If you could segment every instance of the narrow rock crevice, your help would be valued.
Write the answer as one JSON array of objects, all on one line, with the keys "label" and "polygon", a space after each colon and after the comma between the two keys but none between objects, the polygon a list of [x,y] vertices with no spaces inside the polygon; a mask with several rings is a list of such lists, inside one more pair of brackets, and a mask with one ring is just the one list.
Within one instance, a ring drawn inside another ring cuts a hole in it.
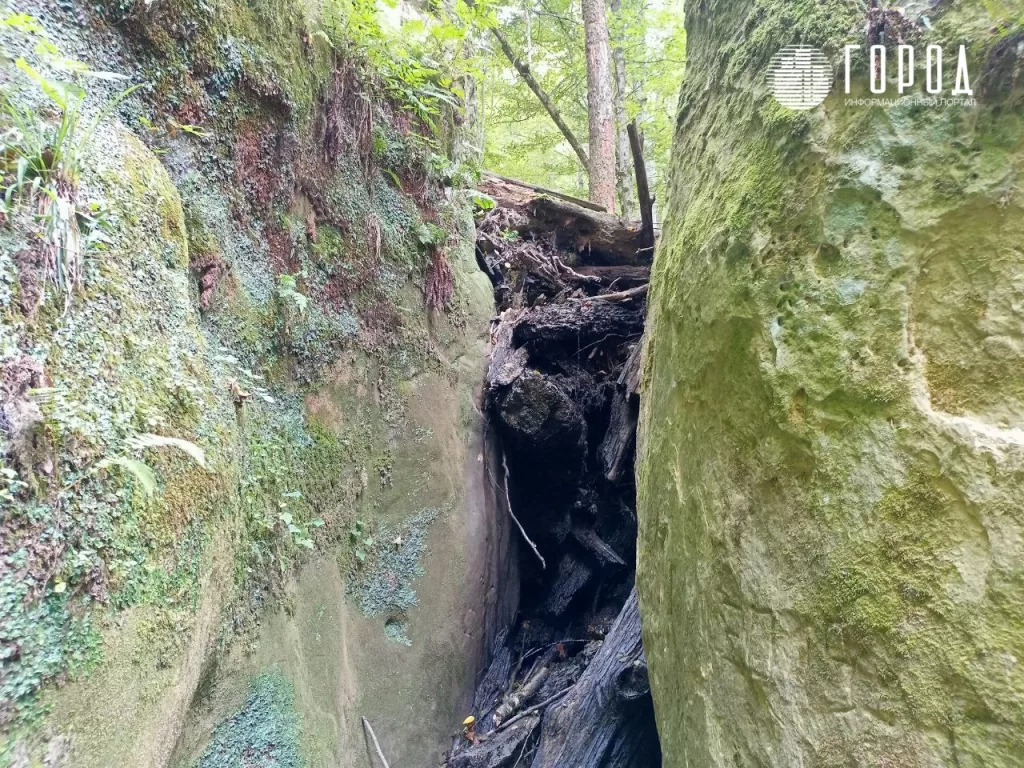
[{"label": "narrow rock crevice", "polygon": [[[638,385],[647,267],[636,255],[629,224],[608,216],[601,219],[602,251],[592,264],[585,240],[598,214],[559,200],[559,215],[553,218],[549,198],[534,198],[506,180],[488,192],[499,202],[478,224],[478,258],[493,281],[499,314],[492,326],[492,352],[487,378],[486,404],[500,455],[494,489],[513,522],[512,556],[518,563],[518,606],[516,619],[495,638],[489,665],[478,681],[471,721],[453,745],[448,763],[452,768],[571,767],[588,768],[650,768],[661,764],[634,588],[637,528],[633,458],[639,398]],[[618,256],[608,244],[624,243]]]}]

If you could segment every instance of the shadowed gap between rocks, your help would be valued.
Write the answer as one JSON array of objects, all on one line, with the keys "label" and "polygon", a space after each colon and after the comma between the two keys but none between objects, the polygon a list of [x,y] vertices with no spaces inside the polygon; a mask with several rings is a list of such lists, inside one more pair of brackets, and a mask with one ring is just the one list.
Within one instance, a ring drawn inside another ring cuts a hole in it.
[{"label": "shadowed gap between rocks", "polygon": [[[486,399],[500,458],[491,481],[498,500],[510,504],[518,563],[519,610],[515,621],[495,638],[489,665],[478,681],[471,722],[455,740],[447,762],[451,768],[653,768],[661,764],[634,586],[637,529],[633,459],[638,407],[639,364],[649,259],[637,253],[632,232],[639,225],[604,216],[602,250],[593,262],[584,231],[593,227],[593,212],[578,220],[571,204],[561,204],[553,215],[552,200],[497,188],[487,190],[499,203],[478,225],[478,261],[492,279],[500,315],[493,321]],[[609,249],[608,243],[622,243],[622,254]]]}]

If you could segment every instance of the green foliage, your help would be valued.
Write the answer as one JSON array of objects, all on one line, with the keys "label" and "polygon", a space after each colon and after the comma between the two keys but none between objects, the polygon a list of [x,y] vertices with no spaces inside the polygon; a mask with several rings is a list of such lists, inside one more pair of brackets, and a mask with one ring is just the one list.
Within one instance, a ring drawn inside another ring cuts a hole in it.
[{"label": "green foliage", "polygon": [[[60,111],[56,123],[46,121],[16,93],[3,94],[2,113],[7,125],[0,137],[0,169],[4,190],[0,213],[11,215],[18,201],[37,208],[48,253],[48,267],[55,286],[65,294],[65,310],[69,304],[72,289],[81,285],[82,258],[91,241],[81,233],[97,231],[95,219],[77,205],[76,194],[82,151],[88,144],[97,126],[121,102],[140,86],[131,87],[109,100],[86,126],[80,125],[87,91],[79,83],[52,79],[20,57],[13,63]],[[41,27],[30,17],[19,15],[5,19],[5,24],[38,38],[35,51],[53,68],[70,70],[73,75],[83,75],[101,79],[127,79],[118,74],[92,71],[79,62],[61,57],[56,47],[41,35]]]},{"label": "green foliage", "polygon": [[[29,583],[8,573],[0,577],[0,625],[3,629],[0,650],[3,674],[0,678],[0,714],[5,722],[5,736],[0,742],[0,764],[6,760],[17,736],[37,723],[46,710],[33,696],[43,682],[60,674],[75,675],[89,671],[99,659],[100,637],[91,624],[90,614],[72,610],[72,599],[61,589],[52,588],[41,600],[30,600]],[[25,552],[14,553],[14,561],[25,556]]]},{"label": "green foliage", "polygon": [[[678,94],[685,67],[685,31],[683,27],[683,3],[678,0],[655,6],[634,0],[622,0],[617,11],[608,13],[612,44],[623,51],[628,89],[624,99],[628,119],[636,119],[645,136],[645,152],[653,171],[651,192],[663,200]],[[496,45],[486,55],[483,86],[484,166],[491,170],[586,198],[587,178],[575,154],[539,102]],[[502,4],[495,9],[503,32],[514,50],[530,67],[532,74],[557,105],[567,124],[585,145],[588,132],[584,35],[580,6],[573,0],[543,0],[536,2]]]},{"label": "green foliage", "polygon": [[295,710],[294,694],[290,683],[277,668],[253,679],[248,699],[241,710],[217,726],[209,745],[194,765],[194,768],[300,768],[304,765],[300,749],[301,721]]},{"label": "green foliage", "polygon": [[496,205],[496,201],[490,196],[478,191],[474,191],[473,193],[472,200],[476,210],[485,212],[493,209]]},{"label": "green foliage", "polygon": [[[189,441],[183,439],[152,434],[141,434],[128,439],[127,446],[132,449],[139,450],[147,448],[174,447],[184,452],[201,468],[206,468],[205,453],[200,447]],[[135,479],[146,496],[151,497],[157,489],[158,483],[154,470],[146,462],[125,455],[105,458],[96,465],[96,469],[104,469],[115,465],[129,472]]]},{"label": "green foliage", "polygon": [[430,222],[420,222],[414,229],[414,233],[418,241],[421,245],[429,248],[442,246],[448,240],[448,232],[442,228]]},{"label": "green foliage", "polygon": [[307,297],[298,290],[297,283],[297,275],[282,274],[278,276],[278,283],[277,294],[286,312],[292,311],[297,312],[299,316],[305,316],[309,301]]},{"label": "green foliage", "polygon": [[240,554],[239,575],[241,580],[259,581],[270,568],[272,573],[283,574],[297,559],[301,551],[315,549],[314,531],[325,526],[325,521],[316,515],[314,504],[321,504],[323,493],[320,484],[324,479],[318,470],[324,453],[337,457],[333,443],[322,434],[312,441],[299,423],[293,428],[281,423],[280,414],[271,409],[266,413],[253,415],[259,420],[250,427],[246,449],[241,459],[239,493],[246,524],[247,546]]},{"label": "green foliage", "polygon": [[437,6],[432,14],[418,14],[415,18],[403,20],[396,28],[382,22],[382,14],[375,0],[335,0],[325,6],[324,35],[334,47],[365,57],[374,73],[381,78],[386,94],[433,130],[437,129],[436,119],[446,110],[453,111],[461,109],[464,92],[456,83],[473,66],[464,43],[473,28],[486,20],[488,12],[484,4],[468,5],[462,0],[450,5]]},{"label": "green foliage", "polygon": [[[54,385],[29,394],[40,410],[39,443],[47,453],[31,488],[17,463],[0,467],[0,501],[11,527],[3,531],[4,554],[17,568],[0,609],[0,630],[22,647],[13,675],[6,673],[14,652],[0,642],[9,690],[0,691],[0,720],[12,715],[10,731],[33,722],[39,687],[89,666],[99,653],[99,640],[90,623],[99,605],[119,612],[134,606],[141,645],[133,664],[170,666],[189,638],[212,539],[232,542],[243,595],[267,595],[316,544],[344,538],[348,504],[360,478],[351,471],[361,466],[389,481],[392,462],[377,433],[376,413],[355,415],[343,438],[304,419],[302,394],[294,393],[358,344],[360,301],[380,308],[385,328],[423,259],[416,232],[424,202],[402,191],[403,182],[428,180],[427,203],[439,179],[466,179],[467,169],[448,163],[425,128],[450,119],[462,96],[454,83],[465,68],[457,61],[470,12],[460,4],[449,22],[424,21],[418,41],[398,49],[391,43],[404,32],[378,23],[378,39],[355,42],[353,29],[340,21],[308,36],[289,18],[294,51],[265,17],[286,16],[265,4],[229,4],[215,21],[201,3],[175,0],[131,17],[129,33],[157,46],[155,17],[197,30],[180,50],[169,49],[162,81],[147,93],[146,119],[125,106],[141,139],[97,126],[130,91],[103,106],[90,104],[83,78],[103,77],[53,55],[14,71],[27,87],[6,97],[18,115],[0,119],[4,140],[4,191],[12,184],[13,227],[0,233],[0,361],[30,349]],[[321,241],[308,243],[302,218],[277,207],[241,225],[219,156],[201,155],[200,168],[176,181],[190,204],[184,217],[176,189],[142,142],[171,147],[173,136],[199,153],[213,144],[211,130],[228,137],[240,113],[264,129],[262,108],[286,104],[288,131],[303,131],[304,107],[322,94],[335,68],[352,67],[374,112],[372,183],[359,157],[340,158],[323,194],[335,217],[320,222]],[[105,258],[84,260],[80,293],[64,315],[45,305],[31,324],[21,319],[13,234],[31,240],[31,207],[65,185],[82,240],[108,246]],[[200,766],[267,759],[290,765],[280,732],[253,745],[274,743],[269,752],[219,753],[239,732],[262,733],[255,711],[277,695],[260,682],[244,710],[217,733]],[[200,127],[168,117],[165,88],[196,76],[201,53],[212,108]],[[185,255],[229,265],[230,287],[199,321]],[[278,278],[255,231],[268,222],[288,234],[299,271]],[[368,575],[390,558],[373,530],[357,542]],[[402,407],[388,370],[381,390],[390,414]],[[80,180],[82,191],[101,192],[108,203],[84,205],[71,196]],[[425,532],[401,530],[414,560],[425,545]],[[6,25],[25,34],[41,34],[41,27],[26,16]],[[340,279],[350,279],[359,293],[330,302]],[[394,186],[379,177],[377,163],[394,165]],[[397,607],[416,599],[411,589],[388,599]],[[402,584],[409,585],[419,566],[402,564]],[[427,239],[444,241],[447,231],[424,226]],[[377,233],[349,225],[379,221]],[[357,265],[375,241],[380,253]],[[381,80],[395,104],[379,99]],[[249,97],[262,88],[271,94],[265,101]],[[411,121],[399,112],[404,106],[421,119]]]},{"label": "green foliage", "polygon": [[143,461],[125,456],[117,456],[102,460],[97,464],[98,468],[103,469],[114,466],[118,466],[127,471],[133,476],[146,496],[152,496],[159,484],[152,468]]}]

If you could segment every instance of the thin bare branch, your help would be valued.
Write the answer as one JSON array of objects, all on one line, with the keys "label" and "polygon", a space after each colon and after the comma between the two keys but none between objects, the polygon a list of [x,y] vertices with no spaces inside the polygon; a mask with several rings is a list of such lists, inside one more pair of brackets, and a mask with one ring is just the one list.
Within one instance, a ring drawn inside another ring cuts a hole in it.
[{"label": "thin bare branch", "polygon": [[504,488],[508,507],[510,515],[517,526],[523,538],[527,542],[542,565],[542,569],[546,569],[546,564],[545,560],[532,540],[529,538],[520,522],[513,512],[509,492],[509,470],[507,466],[506,458],[503,453],[502,460],[502,464],[504,471]]},{"label": "thin bare branch", "polygon": [[379,742],[368,720],[364,716],[361,719],[365,729],[371,739],[378,757],[383,767],[384,768],[390,768],[390,765],[384,756]]}]

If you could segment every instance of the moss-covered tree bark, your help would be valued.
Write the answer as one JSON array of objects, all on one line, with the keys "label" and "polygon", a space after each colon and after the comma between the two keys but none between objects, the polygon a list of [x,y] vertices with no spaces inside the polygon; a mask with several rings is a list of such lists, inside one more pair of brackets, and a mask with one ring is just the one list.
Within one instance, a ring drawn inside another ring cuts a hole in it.
[{"label": "moss-covered tree bark", "polygon": [[[837,0],[705,0],[688,9],[689,70],[680,101],[669,209],[652,280],[643,390],[638,488],[641,523],[638,586],[658,722],[667,766],[1011,766],[1024,754],[1024,313],[1024,226],[1021,3],[948,2],[906,21],[922,55],[926,43],[943,44],[948,62],[966,44],[977,106],[861,106],[847,103],[843,91],[843,44],[866,46],[867,11]],[[768,61],[779,49],[794,42],[820,46],[837,65],[837,84],[823,105],[808,113],[788,112],[774,103],[764,82]],[[867,95],[867,66],[853,70],[853,96]]]}]

